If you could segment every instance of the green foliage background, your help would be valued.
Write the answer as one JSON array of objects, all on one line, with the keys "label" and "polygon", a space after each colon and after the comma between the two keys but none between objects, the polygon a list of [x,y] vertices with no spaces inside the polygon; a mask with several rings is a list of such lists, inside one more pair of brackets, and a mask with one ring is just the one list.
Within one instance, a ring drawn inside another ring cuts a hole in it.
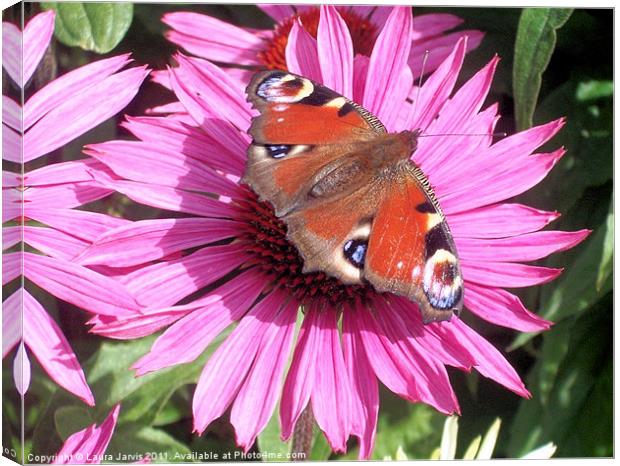
[{"label": "green foliage background", "polygon": [[[503,117],[497,130],[511,132],[564,116],[568,125],[547,145],[549,150],[564,145],[568,152],[544,182],[517,200],[538,208],[563,213],[552,227],[564,230],[593,229],[591,236],[578,247],[539,263],[567,269],[559,279],[546,285],[519,292],[528,308],[557,323],[545,334],[521,334],[465,317],[474,328],[506,353],[510,361],[526,381],[533,399],[523,400],[476,374],[450,373],[462,408],[460,449],[485,430],[497,416],[503,419],[503,426],[495,451],[495,457],[517,457],[550,440],[558,445],[557,457],[612,456],[613,323],[612,280],[614,227],[612,146],[613,96],[612,65],[612,9],[596,9],[416,8],[414,13],[451,12],[465,19],[462,28],[477,28],[487,33],[481,46],[467,56],[461,84],[496,53],[502,58],[488,103],[498,101]],[[130,342],[107,341],[85,333],[85,315],[66,303],[57,302],[29,283],[29,288],[56,317],[81,360],[98,404],[93,410],[51,383],[33,360],[33,381],[25,401],[25,453],[53,454],[70,434],[94,422],[100,422],[115,403],[122,402],[121,416],[108,453],[159,453],[155,460],[176,461],[175,453],[204,452],[223,453],[235,450],[233,432],[225,416],[213,424],[202,438],[191,434],[191,399],[195,382],[213,346],[195,362],[135,379],[128,367],[149,349],[154,336]],[[56,38],[50,59],[55,65],[38,71],[37,83],[101,57],[131,51],[136,61],[161,70],[175,48],[163,38],[164,25],[158,20],[165,11],[194,10],[248,27],[270,27],[272,21],[254,6],[115,4],[49,4],[26,4],[26,18],[49,6],[58,10]],[[374,458],[394,455],[400,445],[409,458],[427,458],[439,444],[444,417],[424,405],[412,405],[382,389],[380,415]],[[19,399],[12,380],[12,355],[3,361],[3,446],[19,449],[20,422]],[[112,119],[45,159],[47,163],[79,158],[81,145],[117,137],[117,120]],[[98,210],[131,218],[155,217],[159,213],[116,196],[100,202]],[[147,83],[125,113],[140,114],[145,108],[169,101],[171,97],[155,84]],[[255,451],[288,451],[289,445],[281,443],[275,417],[254,447]],[[331,455],[323,435],[316,434],[312,460],[356,458],[355,442],[346,456]],[[19,10],[6,10],[5,20],[19,18]]]}]

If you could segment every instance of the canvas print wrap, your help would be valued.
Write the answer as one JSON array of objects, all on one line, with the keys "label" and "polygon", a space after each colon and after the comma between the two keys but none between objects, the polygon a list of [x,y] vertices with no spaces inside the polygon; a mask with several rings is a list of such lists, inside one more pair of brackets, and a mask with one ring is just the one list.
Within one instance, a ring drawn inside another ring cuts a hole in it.
[{"label": "canvas print wrap", "polygon": [[455,7],[402,5],[99,3],[19,3],[3,11],[3,202],[3,431],[3,457],[23,464],[451,459],[612,457],[613,290],[612,9]]}]

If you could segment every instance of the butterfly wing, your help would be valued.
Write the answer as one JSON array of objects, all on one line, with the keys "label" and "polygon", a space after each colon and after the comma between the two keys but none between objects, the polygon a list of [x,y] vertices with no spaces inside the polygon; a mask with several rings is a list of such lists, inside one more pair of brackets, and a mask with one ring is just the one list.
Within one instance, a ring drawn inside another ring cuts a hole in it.
[{"label": "butterfly wing", "polygon": [[373,220],[364,272],[365,278],[379,291],[400,295],[418,303],[425,323],[441,320],[449,320],[453,313],[461,312],[463,296],[463,281],[455,246],[448,226],[425,176],[418,168],[409,165],[389,184],[380,202]]},{"label": "butterfly wing", "polygon": [[361,107],[330,89],[306,78],[282,71],[266,71],[255,75],[246,90],[248,99],[261,114],[253,120],[249,132],[255,142],[261,144],[341,144],[348,141],[372,138],[376,133],[385,133],[385,128],[377,118]]},{"label": "butterfly wing", "polygon": [[370,113],[337,93],[306,78],[280,71],[269,71],[256,74],[247,88],[248,99],[260,113],[253,121],[249,131],[253,141],[248,150],[248,161],[243,179],[262,199],[268,199],[273,205],[277,215],[282,216],[298,208],[318,181],[328,172],[335,168],[334,163],[356,152],[356,146],[386,132],[384,126]]}]

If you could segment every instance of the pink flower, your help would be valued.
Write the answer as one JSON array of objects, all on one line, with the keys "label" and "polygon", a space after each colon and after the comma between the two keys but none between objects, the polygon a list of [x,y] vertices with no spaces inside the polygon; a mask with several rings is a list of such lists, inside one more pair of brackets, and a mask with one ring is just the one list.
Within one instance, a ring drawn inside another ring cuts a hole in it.
[{"label": "pink flower", "polygon": [[[522,396],[530,396],[519,377],[501,353],[458,318],[424,326],[416,304],[402,298],[377,294],[369,287],[347,287],[321,273],[301,274],[302,263],[294,247],[285,240],[285,228],[267,205],[239,183],[250,139],[246,132],[253,114],[239,83],[209,61],[177,55],[178,68],[170,70],[169,81],[188,118],[131,117],[123,124],[138,140],[115,140],[89,146],[86,151],[113,172],[92,169],[93,176],[104,186],[122,193],[134,201],[174,212],[171,218],[136,221],[105,232],[76,259],[82,264],[137,268],[120,280],[146,309],[142,315],[98,316],[91,320],[94,333],[120,339],[134,339],[168,327],[133,367],[139,375],[195,360],[229,325],[238,324],[205,364],[193,398],[194,431],[201,433],[229,408],[237,443],[247,451],[269,420],[279,400],[282,437],[288,440],[299,417],[308,404],[333,450],[343,452],[351,434],[359,439],[359,457],[368,459],[372,452],[379,405],[378,382],[409,401],[427,403],[443,413],[460,412],[445,366],[476,371]],[[332,49],[322,55],[300,28],[290,41],[290,71],[315,78],[360,103],[385,123],[389,131],[420,128],[427,134],[486,134],[490,136],[421,137],[412,158],[430,179],[454,235],[465,280],[465,305],[468,311],[495,324],[523,331],[542,331],[551,325],[526,309],[518,297],[503,288],[527,287],[551,281],[561,270],[523,264],[574,246],[586,237],[588,232],[539,231],[559,215],[504,201],[527,190],[541,181],[563,154],[562,149],[549,153],[533,153],[563,126],[562,119],[513,135],[493,144],[491,135],[498,117],[496,104],[483,109],[498,59],[494,58],[459,89],[453,91],[467,47],[463,37],[420,89],[417,106],[408,104],[413,84],[409,58],[414,32],[409,8],[393,8],[367,59],[354,56],[346,23],[333,7],[324,7],[320,22]],[[295,342],[295,323],[304,307],[302,328]]]},{"label": "pink flower", "polygon": [[103,458],[114,431],[121,406],[117,404],[99,427],[94,424],[69,436],[56,456],[55,461],[51,464],[100,464]]},{"label": "pink flower", "polygon": [[[287,70],[288,58],[291,53],[291,32],[295,37],[302,28],[307,41],[319,49],[320,56],[330,52],[332,44],[326,40],[332,36],[320,23],[320,7],[312,5],[278,5],[258,4],[260,8],[276,22],[273,29],[261,30],[242,28],[203,14],[188,12],[166,13],[161,20],[172,29],[165,34],[168,39],[196,56],[228,65]],[[426,72],[433,71],[448,55],[460,37],[469,36],[468,50],[476,49],[482,39],[484,33],[474,30],[447,32],[462,24],[463,20],[451,14],[428,14],[415,17],[413,21],[412,47],[408,62],[415,76],[419,76],[425,49],[434,51],[425,67]],[[351,45],[356,55],[370,56],[373,46],[393,7],[371,6],[344,6],[323,7],[337,10],[349,32]],[[224,68],[230,73],[246,82],[254,72],[239,68]]]},{"label": "pink flower", "polygon": [[[3,251],[12,251],[3,254],[3,285],[24,277],[58,298],[99,314],[115,315],[137,310],[139,306],[123,287],[110,278],[70,262],[97,237],[109,228],[125,225],[127,221],[98,213],[79,211],[74,208],[109,195],[112,191],[97,185],[87,170],[97,166],[91,159],[52,164],[22,173],[22,167],[61,147],[120,111],[134,96],[147,74],[144,66],[118,71],[130,62],[129,56],[119,56],[95,62],[72,71],[50,82],[30,96],[23,106],[8,95],[3,95],[3,159],[8,170],[3,172],[3,222],[10,222],[3,230]],[[90,405],[94,405],[94,399],[76,356],[60,328],[33,295],[22,287],[3,301],[3,358],[19,343],[14,366],[15,383],[20,393],[25,394],[30,381],[30,364],[25,347],[33,353],[43,368],[54,381]],[[14,24],[3,22],[3,66],[18,88],[29,81],[50,42],[54,28],[54,11],[33,16],[22,33]],[[43,254],[22,251],[18,243],[22,242]],[[32,225],[28,220],[34,220],[48,227]],[[23,40],[23,68],[20,60]]]}]

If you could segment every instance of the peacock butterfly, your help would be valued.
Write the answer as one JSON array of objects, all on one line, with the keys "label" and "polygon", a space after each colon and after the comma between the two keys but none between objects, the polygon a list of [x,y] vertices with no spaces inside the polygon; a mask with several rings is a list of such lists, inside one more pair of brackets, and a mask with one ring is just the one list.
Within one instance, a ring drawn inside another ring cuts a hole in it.
[{"label": "peacock butterfly", "polygon": [[364,108],[324,86],[303,77],[281,71],[257,72],[246,90],[249,100],[260,114],[253,119],[249,132],[253,140],[248,150],[248,159],[243,181],[262,199],[272,203],[276,215],[287,224],[287,237],[296,247],[304,262],[304,272],[322,271],[346,284],[356,284],[367,280],[378,292],[389,292],[406,297],[419,305],[424,323],[448,319],[462,309],[463,281],[455,245],[445,218],[427,177],[409,158],[416,148],[420,130],[389,134],[379,120]]}]

